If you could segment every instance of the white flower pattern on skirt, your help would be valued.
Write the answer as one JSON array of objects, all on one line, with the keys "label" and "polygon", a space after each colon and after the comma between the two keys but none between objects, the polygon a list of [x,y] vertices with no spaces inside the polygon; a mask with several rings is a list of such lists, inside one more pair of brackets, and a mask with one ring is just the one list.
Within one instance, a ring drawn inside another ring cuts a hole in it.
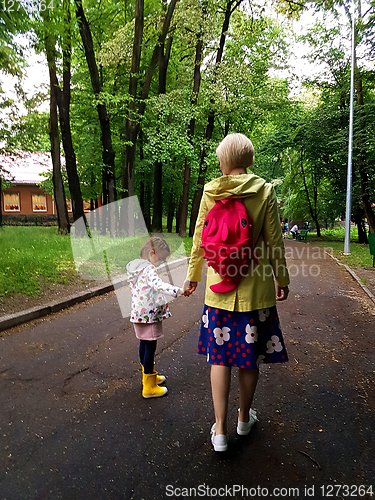
[{"label": "white flower pattern on skirt", "polygon": [[214,334],[215,340],[218,345],[221,345],[225,342],[223,341],[228,341],[230,340],[230,336],[229,331],[231,330],[227,327],[222,327],[224,328],[215,328],[213,332]]},{"label": "white flower pattern on skirt", "polygon": [[267,342],[267,353],[273,353],[274,351],[279,352],[283,349],[283,347],[278,336],[274,335],[271,338],[271,340]]},{"label": "white flower pattern on skirt", "polygon": [[[250,369],[258,369],[260,364],[269,363],[282,363],[288,361],[288,358],[279,322],[276,306],[260,310],[256,310],[247,312],[228,311],[204,305],[197,349],[198,354],[206,355],[209,364]],[[266,319],[261,321],[260,316]]]},{"label": "white flower pattern on skirt", "polygon": [[206,312],[202,317],[202,321],[204,325],[205,328],[208,328],[209,321],[208,318],[208,312]]},{"label": "white flower pattern on skirt", "polygon": [[245,329],[247,335],[245,337],[245,341],[248,343],[253,343],[257,341],[258,340],[258,336],[257,327],[255,326],[251,326],[248,324]]},{"label": "white flower pattern on skirt", "polygon": [[268,309],[262,309],[258,311],[259,316],[259,320],[262,322],[266,321],[267,318],[270,314],[270,310]]}]

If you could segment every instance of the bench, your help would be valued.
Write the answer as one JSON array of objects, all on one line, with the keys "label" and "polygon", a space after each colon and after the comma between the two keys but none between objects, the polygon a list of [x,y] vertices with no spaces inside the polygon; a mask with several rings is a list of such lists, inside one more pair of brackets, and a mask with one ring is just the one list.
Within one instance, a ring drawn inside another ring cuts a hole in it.
[{"label": "bench", "polygon": [[303,229],[296,235],[296,239],[300,241],[307,241],[307,236],[308,230],[304,229]]}]

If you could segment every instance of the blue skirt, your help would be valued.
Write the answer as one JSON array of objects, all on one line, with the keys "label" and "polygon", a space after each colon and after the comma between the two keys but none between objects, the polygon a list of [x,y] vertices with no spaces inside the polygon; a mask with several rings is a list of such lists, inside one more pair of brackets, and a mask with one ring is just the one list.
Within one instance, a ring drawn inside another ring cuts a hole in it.
[{"label": "blue skirt", "polygon": [[251,369],[257,369],[260,363],[280,363],[288,361],[287,355],[280,327],[276,306],[264,309],[247,312],[228,311],[204,305],[197,352],[206,356],[208,363],[218,365]]}]

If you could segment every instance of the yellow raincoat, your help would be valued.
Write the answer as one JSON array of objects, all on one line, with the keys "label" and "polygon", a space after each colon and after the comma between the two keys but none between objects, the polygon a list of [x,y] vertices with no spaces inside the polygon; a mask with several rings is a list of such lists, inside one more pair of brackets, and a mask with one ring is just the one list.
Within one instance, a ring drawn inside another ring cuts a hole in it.
[{"label": "yellow raincoat", "polygon": [[289,285],[289,275],[286,267],[284,245],[278,211],[276,195],[272,186],[263,179],[253,174],[223,176],[218,178],[205,185],[193,239],[193,246],[187,275],[187,279],[191,281],[201,281],[204,250],[200,249],[203,223],[209,211],[215,204],[215,200],[231,197],[242,199],[249,215],[253,219],[254,227],[254,245],[258,259],[258,265],[252,264],[247,275],[242,279],[238,287],[232,291],[225,293],[213,293],[208,286],[221,281],[220,275],[215,273],[212,268],[208,266],[205,300],[206,305],[216,307],[230,311],[238,311],[242,312],[271,307],[276,304],[276,295],[274,277],[281,288]]}]

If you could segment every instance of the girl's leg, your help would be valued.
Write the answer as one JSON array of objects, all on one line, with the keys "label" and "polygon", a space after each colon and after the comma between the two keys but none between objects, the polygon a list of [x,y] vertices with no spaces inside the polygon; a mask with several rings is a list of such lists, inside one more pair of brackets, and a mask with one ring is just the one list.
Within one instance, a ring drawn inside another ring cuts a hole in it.
[{"label": "girl's leg", "polygon": [[144,340],[140,340],[139,347],[139,354],[140,362],[143,367],[144,364],[144,359],[145,347],[145,343],[148,342]]},{"label": "girl's leg", "polygon": [[230,367],[215,365],[211,365],[211,384],[213,401],[216,421],[215,434],[227,434],[227,414],[231,375],[231,371]]},{"label": "girl's leg", "polygon": [[257,384],[259,373],[259,369],[249,369],[239,368],[239,393],[240,409],[238,418],[240,422],[244,422],[245,423],[249,422],[249,413],[253,399]]},{"label": "girl's leg", "polygon": [[145,345],[144,352],[143,362],[144,372],[146,374],[150,374],[154,373],[154,357],[156,349],[157,344],[157,340],[144,340]]}]

